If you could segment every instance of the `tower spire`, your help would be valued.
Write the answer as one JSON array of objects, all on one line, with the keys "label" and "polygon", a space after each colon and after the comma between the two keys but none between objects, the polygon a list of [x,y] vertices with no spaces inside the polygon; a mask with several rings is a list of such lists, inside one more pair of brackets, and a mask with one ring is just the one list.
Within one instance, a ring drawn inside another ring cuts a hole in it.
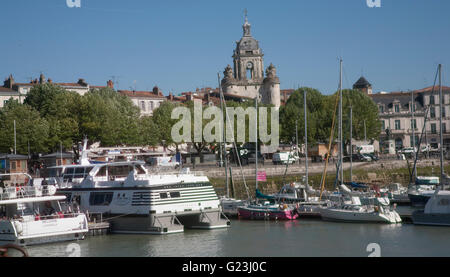
[{"label": "tower spire", "polygon": [[246,8],[244,11],[245,17],[245,21],[243,26],[244,36],[251,36],[251,31],[250,33],[251,26],[248,21],[248,16],[247,18],[248,12]]}]

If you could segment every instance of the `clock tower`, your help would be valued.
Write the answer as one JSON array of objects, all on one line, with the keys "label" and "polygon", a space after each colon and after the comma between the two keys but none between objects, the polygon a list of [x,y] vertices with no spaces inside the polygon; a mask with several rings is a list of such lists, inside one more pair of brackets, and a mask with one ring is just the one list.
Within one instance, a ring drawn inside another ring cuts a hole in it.
[{"label": "clock tower", "polygon": [[275,66],[271,65],[266,72],[270,72],[271,76],[264,77],[264,63],[263,58],[264,54],[259,46],[259,42],[251,36],[251,25],[248,20],[246,15],[243,27],[243,37],[238,41],[236,41],[236,47],[233,54],[233,67],[228,65],[224,72],[224,77],[222,81],[222,88],[224,93],[252,99],[257,97],[265,104],[272,104],[279,108],[280,105],[279,101],[280,95],[279,86],[279,80],[276,74]]}]

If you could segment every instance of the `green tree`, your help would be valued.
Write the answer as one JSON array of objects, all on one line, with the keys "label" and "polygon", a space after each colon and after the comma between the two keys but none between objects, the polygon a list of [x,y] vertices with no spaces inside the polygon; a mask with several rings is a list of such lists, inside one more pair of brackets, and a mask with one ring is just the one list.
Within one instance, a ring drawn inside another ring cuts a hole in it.
[{"label": "green tree", "polygon": [[18,154],[28,154],[28,145],[31,153],[40,153],[48,151],[47,141],[49,130],[49,124],[45,119],[41,118],[39,112],[28,105],[24,104],[20,104],[15,101],[9,101],[0,111],[0,152],[9,153],[14,149],[14,119],[16,123],[16,145]]}]

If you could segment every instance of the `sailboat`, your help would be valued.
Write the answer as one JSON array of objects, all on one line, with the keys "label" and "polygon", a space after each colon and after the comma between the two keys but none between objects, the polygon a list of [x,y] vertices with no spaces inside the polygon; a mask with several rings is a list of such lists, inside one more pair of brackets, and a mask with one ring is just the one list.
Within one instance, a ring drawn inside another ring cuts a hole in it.
[{"label": "sailboat", "polygon": [[[229,176],[233,183],[232,168],[228,167],[227,148],[225,136],[225,129],[226,129],[224,124],[222,124],[223,153],[225,169],[225,179],[227,192],[226,196],[220,197],[220,204],[222,208],[222,212],[229,217],[238,217],[238,208],[244,206],[248,204],[248,200],[241,200],[230,197]],[[220,76],[218,73],[219,90],[220,94],[221,110],[223,115],[224,109],[224,105],[226,109],[226,105],[221,87],[220,80]],[[230,121],[228,119],[228,114],[226,114],[225,124]],[[241,166],[240,156],[237,157],[239,166]],[[233,146],[236,147],[234,140],[233,142]],[[228,168],[230,174],[228,175]],[[244,181],[245,184],[245,178]]]},{"label": "sailboat", "polygon": [[[239,218],[243,219],[266,220],[295,220],[298,216],[294,207],[285,203],[281,203],[279,204],[268,201],[264,201],[263,203],[259,203],[249,204],[242,207],[238,207],[238,214]],[[261,196],[258,189],[258,129],[256,125],[255,132],[255,170],[256,192],[256,197],[258,201],[258,196]],[[258,98],[255,98],[256,116],[255,124],[257,125],[258,112]]]},{"label": "sailboat", "polygon": [[[450,191],[444,190],[446,186],[450,183],[450,178],[444,173],[443,160],[443,138],[442,127],[440,129],[440,186],[438,186],[434,192],[430,197],[430,199],[426,202],[425,209],[413,212],[412,217],[413,223],[419,225],[429,225],[450,226]],[[442,65],[438,65],[439,75],[439,87],[440,111],[442,111],[442,106],[443,102],[441,77],[442,75]],[[441,114],[440,119],[440,126],[442,126],[442,116]]]},{"label": "sailboat", "polygon": [[[361,197],[354,195],[351,191],[347,191],[345,186],[343,183],[343,150],[342,113],[342,59],[340,59],[340,71],[339,94],[339,164],[339,168],[338,177],[340,177],[339,183],[342,195],[339,202],[331,202],[327,207],[319,209],[323,219],[332,221],[355,222],[370,222],[393,223],[398,223],[402,221],[399,215],[395,210],[390,210],[389,201],[384,201],[385,199]],[[345,201],[345,196],[350,196],[351,201],[350,202]],[[361,203],[363,199],[367,203]]]},{"label": "sailboat", "polygon": [[[441,177],[433,176],[429,177],[421,176],[415,176],[414,183],[411,182],[408,188],[408,197],[413,207],[424,207],[428,201],[435,193],[435,191],[442,180],[442,175]],[[426,124],[428,117],[430,111],[431,105],[429,105],[425,112],[425,120],[422,131],[422,135],[419,141],[418,149],[420,149],[420,143],[424,134],[426,128]],[[435,81],[431,94],[434,98],[434,91],[437,78],[439,74],[439,82],[441,82],[441,76],[440,70],[442,69],[440,64],[436,73]],[[413,176],[412,175],[414,174],[417,175],[416,170],[416,165],[418,158],[417,152],[414,162],[413,173],[411,176],[411,181]],[[440,95],[442,88],[441,83],[439,85]]]}]

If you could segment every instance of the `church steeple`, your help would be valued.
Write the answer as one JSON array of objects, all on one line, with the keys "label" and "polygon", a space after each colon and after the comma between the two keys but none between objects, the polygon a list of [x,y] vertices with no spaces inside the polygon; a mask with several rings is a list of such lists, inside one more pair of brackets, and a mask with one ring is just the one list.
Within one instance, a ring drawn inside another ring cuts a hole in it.
[{"label": "church steeple", "polygon": [[250,37],[251,35],[251,25],[248,21],[247,15],[247,11],[245,8],[245,22],[243,26],[243,36],[246,37]]}]

